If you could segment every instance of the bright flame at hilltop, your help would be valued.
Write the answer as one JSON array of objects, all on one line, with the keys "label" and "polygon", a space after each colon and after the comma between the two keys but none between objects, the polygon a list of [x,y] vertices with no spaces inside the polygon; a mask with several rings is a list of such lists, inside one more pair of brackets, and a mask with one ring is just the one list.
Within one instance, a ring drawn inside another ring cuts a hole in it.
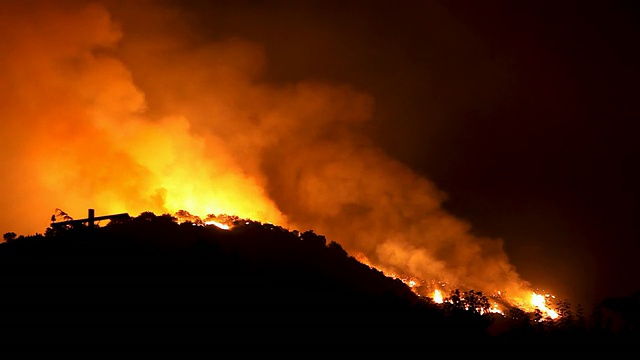
[{"label": "bright flame at hilltop", "polygon": [[228,230],[230,229],[230,226],[226,224],[220,223],[216,221],[208,221],[204,223],[207,225],[213,225],[221,229]]},{"label": "bright flame at hilltop", "polygon": [[411,274],[416,291],[427,286],[420,279],[439,279],[444,284],[461,284],[472,289],[499,289],[511,299],[524,299],[532,290],[510,263],[501,240],[473,235],[470,224],[442,209],[446,196],[433,183],[389,156],[362,134],[376,107],[373,97],[351,86],[309,81],[270,84],[264,75],[267,62],[263,46],[236,38],[222,39],[190,29],[189,17],[175,8],[152,2],[119,2],[112,8],[105,3],[65,2],[65,6],[48,2],[1,1],[0,5],[0,102],[3,112],[0,132],[5,140],[0,157],[7,173],[0,179],[4,192],[0,192],[0,206],[11,211],[0,218],[0,231],[32,233],[46,229],[51,208],[60,207],[72,214],[83,213],[87,207],[95,207],[106,213],[174,213],[186,208],[210,224],[223,228],[231,224],[206,214],[226,214],[301,230],[311,229],[342,245],[348,253],[365,255],[376,268],[398,274]]},{"label": "bright flame at hilltop", "polygon": [[180,210],[173,215],[176,219],[178,223],[185,223],[187,222],[196,225],[204,226],[208,225],[215,226],[221,229],[225,230],[229,230],[234,227],[236,222],[241,221],[237,216],[221,215],[209,214],[204,220],[199,217],[188,212],[184,210]]}]

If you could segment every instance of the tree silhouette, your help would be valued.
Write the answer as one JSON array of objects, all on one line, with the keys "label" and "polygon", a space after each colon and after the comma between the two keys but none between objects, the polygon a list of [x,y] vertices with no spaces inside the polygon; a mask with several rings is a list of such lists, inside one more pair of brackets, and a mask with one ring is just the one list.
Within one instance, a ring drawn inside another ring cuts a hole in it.
[{"label": "tree silhouette", "polygon": [[489,299],[480,291],[470,290],[461,293],[459,289],[453,290],[448,298],[444,299],[444,303],[449,305],[452,308],[458,310],[464,310],[476,314],[482,314],[489,313],[490,308]]},{"label": "tree silhouette", "polygon": [[3,238],[5,242],[9,242],[15,240],[17,236],[18,235],[14,232],[8,232],[3,235]]},{"label": "tree silhouette", "polygon": [[484,314],[489,312],[490,306],[488,298],[481,293],[483,292],[479,291],[470,290],[464,293],[464,300],[465,304],[467,310],[473,312],[480,314]]}]

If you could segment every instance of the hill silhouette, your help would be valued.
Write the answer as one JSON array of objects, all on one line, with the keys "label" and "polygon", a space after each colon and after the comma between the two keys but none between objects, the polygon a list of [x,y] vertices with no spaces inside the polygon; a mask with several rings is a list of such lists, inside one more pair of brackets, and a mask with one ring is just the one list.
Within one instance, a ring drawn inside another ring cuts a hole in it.
[{"label": "hill silhouette", "polygon": [[[577,322],[555,325],[555,331],[531,320],[530,315],[514,310],[507,317],[464,310],[460,304],[441,305],[416,295],[407,285],[355,260],[339,244],[309,230],[304,232],[292,231],[273,225],[238,218],[230,230],[188,222],[178,223],[175,217],[145,212],[134,218],[115,220],[103,227],[78,226],[47,229],[44,235],[10,236],[0,246],[0,283],[2,287],[0,314],[5,341],[16,343],[25,341],[50,346],[82,346],[98,353],[135,346],[147,355],[164,353],[168,348],[216,353],[225,349],[237,355],[245,351],[288,353],[302,356],[324,353],[370,356],[389,350],[395,354],[459,353],[498,355],[496,349],[517,343],[524,348],[538,346],[548,341],[564,345],[574,353],[605,344],[601,341],[621,338],[575,326]],[[504,330],[497,336],[490,330],[498,324]],[[590,344],[575,345],[574,341],[595,340]]]}]

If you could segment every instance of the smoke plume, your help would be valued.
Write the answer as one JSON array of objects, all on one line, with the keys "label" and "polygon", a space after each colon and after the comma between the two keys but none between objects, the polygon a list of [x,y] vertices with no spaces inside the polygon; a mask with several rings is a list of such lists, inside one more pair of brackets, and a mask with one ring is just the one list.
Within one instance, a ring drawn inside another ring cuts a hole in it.
[{"label": "smoke plume", "polygon": [[341,244],[349,253],[362,255],[379,268],[428,279],[437,279],[484,291],[507,290],[518,291],[526,287],[504,253],[501,240],[474,236],[468,223],[442,209],[446,196],[430,181],[388,156],[364,135],[363,129],[375,108],[375,98],[346,84],[336,85],[315,80],[274,84],[262,77],[269,61],[263,46],[238,38],[208,39],[188,26],[178,8],[163,7],[151,2],[96,3],[84,2],[3,1],[0,7],[0,99],[3,118],[0,128],[4,141],[0,227],[2,231],[24,234],[44,231],[55,208],[60,208],[75,217],[84,217],[87,208],[96,208],[96,215],[124,212],[136,215],[141,212],[170,213],[183,209],[198,215],[229,214],[301,230],[311,229]]}]

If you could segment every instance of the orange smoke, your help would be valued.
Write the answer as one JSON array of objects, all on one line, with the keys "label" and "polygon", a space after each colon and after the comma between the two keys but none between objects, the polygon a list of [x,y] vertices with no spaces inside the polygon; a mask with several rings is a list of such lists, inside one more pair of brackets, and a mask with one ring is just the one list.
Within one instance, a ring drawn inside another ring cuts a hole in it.
[{"label": "orange smoke", "polygon": [[63,3],[5,1],[0,5],[1,103],[4,119],[0,127],[6,147],[0,156],[6,168],[2,183],[0,230],[25,234],[44,231],[55,207],[77,217],[94,207],[99,214],[127,212],[134,215],[144,211],[171,213],[184,209],[203,218],[210,214],[228,214],[302,230],[311,229],[340,243],[349,253],[363,253],[377,267],[426,279],[437,279],[464,287],[524,296],[532,293],[510,263],[500,240],[474,236],[468,223],[446,212],[441,206],[446,197],[433,183],[387,155],[363,135],[363,127],[373,114],[374,98],[349,86],[307,81],[274,85],[261,78],[268,63],[262,46],[239,39],[212,40],[192,30],[177,11],[146,2],[100,3],[73,1]]},{"label": "orange smoke", "polygon": [[168,114],[156,117],[148,115],[144,92],[135,85],[131,72],[121,60],[109,52],[117,52],[122,33],[106,8],[97,5],[70,3],[63,7],[43,2],[36,6],[11,2],[2,4],[12,9],[6,11],[1,34],[4,59],[2,88],[3,108],[8,115],[2,125],[3,137],[12,139],[8,152],[3,153],[9,176],[2,181],[4,190],[2,229],[24,232],[44,231],[48,213],[58,206],[71,214],[83,214],[89,206],[103,213],[152,211],[160,213],[188,209],[193,213],[206,214],[232,213],[270,222],[285,223],[285,218],[264,193],[262,184],[238,165],[239,159],[235,158],[217,136],[223,137],[224,133],[207,137],[197,134],[189,120],[181,114]]}]

